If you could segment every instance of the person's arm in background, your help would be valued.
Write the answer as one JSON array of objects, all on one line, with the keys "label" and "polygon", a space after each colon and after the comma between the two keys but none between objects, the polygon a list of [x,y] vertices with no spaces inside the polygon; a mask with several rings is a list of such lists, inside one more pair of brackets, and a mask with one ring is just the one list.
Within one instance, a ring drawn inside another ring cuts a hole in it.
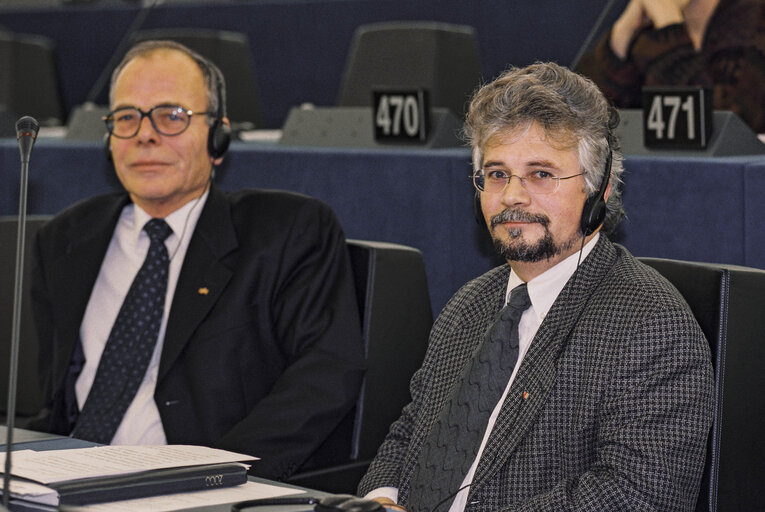
[{"label": "person's arm in background", "polygon": [[609,41],[611,49],[616,56],[623,60],[627,58],[630,45],[639,31],[651,25],[655,31],[674,24],[681,24],[685,21],[683,11],[689,0],[631,0],[621,15],[614,24],[610,33]]},{"label": "person's arm in background", "polygon": [[[668,55],[676,55],[681,59],[692,56],[695,52],[694,43],[686,26],[685,15],[690,8],[687,0],[631,0],[619,18],[599,42],[591,53],[585,55],[577,67],[577,71],[591,78],[614,103],[619,108],[635,108],[641,105],[641,89],[649,68]],[[711,14],[712,9],[704,22],[704,28]],[[694,14],[697,9],[690,9]]]}]

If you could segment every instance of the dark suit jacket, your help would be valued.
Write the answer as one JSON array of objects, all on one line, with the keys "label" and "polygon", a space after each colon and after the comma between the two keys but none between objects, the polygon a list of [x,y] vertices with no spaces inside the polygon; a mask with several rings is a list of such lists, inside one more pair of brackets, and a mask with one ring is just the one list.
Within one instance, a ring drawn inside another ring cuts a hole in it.
[{"label": "dark suit jacket", "polygon": [[[360,390],[364,361],[357,307],[344,237],[331,209],[319,201],[298,194],[252,190],[226,194],[212,187],[187,251],[171,307],[161,358],[155,396],[168,442],[214,446],[262,457],[254,466],[254,474],[281,480],[303,464],[351,410]],[[88,300],[118,218],[129,199],[125,192],[91,198],[64,211],[41,229],[36,239],[32,291],[33,308],[40,346],[40,373],[50,418],[47,430],[67,435],[73,427],[74,377],[69,367],[79,342],[79,329]]]},{"label": "dark suit jacket", "polygon": [[[494,511],[693,511],[704,463],[706,443],[712,420],[713,376],[709,346],[683,298],[665,279],[602,236],[591,253],[568,282],[540,326],[510,390],[478,466],[469,495],[467,510]],[[426,358],[411,382],[412,400],[397,420],[360,485],[360,495],[385,485],[399,488],[399,501],[406,506],[412,476],[421,448],[450,391],[492,319],[503,303],[510,269],[506,264],[465,285],[449,302],[434,325]]]}]

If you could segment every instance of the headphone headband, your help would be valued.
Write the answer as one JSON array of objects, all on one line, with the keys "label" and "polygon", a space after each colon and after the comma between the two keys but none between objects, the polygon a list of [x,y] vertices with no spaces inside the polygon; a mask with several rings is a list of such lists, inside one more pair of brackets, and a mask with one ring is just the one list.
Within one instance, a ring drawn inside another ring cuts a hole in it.
[{"label": "headphone headband", "polygon": [[231,141],[231,130],[229,125],[223,122],[225,106],[224,101],[223,82],[221,74],[217,67],[213,65],[209,65],[210,70],[215,79],[216,89],[216,93],[218,104],[215,114],[215,118],[209,130],[207,145],[209,155],[214,159],[218,159],[224,156],[228,148]]}]

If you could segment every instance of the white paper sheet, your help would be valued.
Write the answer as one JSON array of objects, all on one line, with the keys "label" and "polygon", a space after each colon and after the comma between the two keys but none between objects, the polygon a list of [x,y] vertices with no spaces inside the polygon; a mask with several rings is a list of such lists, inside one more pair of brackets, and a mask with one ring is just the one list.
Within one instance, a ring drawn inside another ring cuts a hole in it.
[{"label": "white paper sheet", "polygon": [[[232,452],[206,447],[186,445],[164,445],[162,446],[103,446],[76,449],[43,451],[22,450],[13,452],[12,461],[12,474],[46,484],[76,479],[100,476],[115,475],[158,469],[218,463],[252,461],[258,458]],[[5,453],[0,453],[0,468],[4,468],[5,460]]]}]

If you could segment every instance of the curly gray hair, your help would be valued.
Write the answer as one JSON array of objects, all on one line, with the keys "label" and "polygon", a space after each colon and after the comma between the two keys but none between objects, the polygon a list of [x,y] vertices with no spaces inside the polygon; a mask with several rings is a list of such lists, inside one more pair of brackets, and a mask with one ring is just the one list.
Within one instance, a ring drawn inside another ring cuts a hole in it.
[{"label": "curly gray hair", "polygon": [[586,190],[589,197],[597,192],[604,177],[609,150],[612,156],[610,181],[611,185],[603,231],[608,233],[614,230],[624,214],[621,193],[623,166],[622,157],[614,131],[619,122],[619,114],[592,81],[558,64],[539,62],[523,68],[512,67],[493,81],[479,88],[471,100],[463,132],[471,147],[474,171],[482,166],[484,149],[488,140],[496,133],[524,127],[536,122],[542,127],[547,135],[569,147],[576,146],[579,163],[585,175]]}]

